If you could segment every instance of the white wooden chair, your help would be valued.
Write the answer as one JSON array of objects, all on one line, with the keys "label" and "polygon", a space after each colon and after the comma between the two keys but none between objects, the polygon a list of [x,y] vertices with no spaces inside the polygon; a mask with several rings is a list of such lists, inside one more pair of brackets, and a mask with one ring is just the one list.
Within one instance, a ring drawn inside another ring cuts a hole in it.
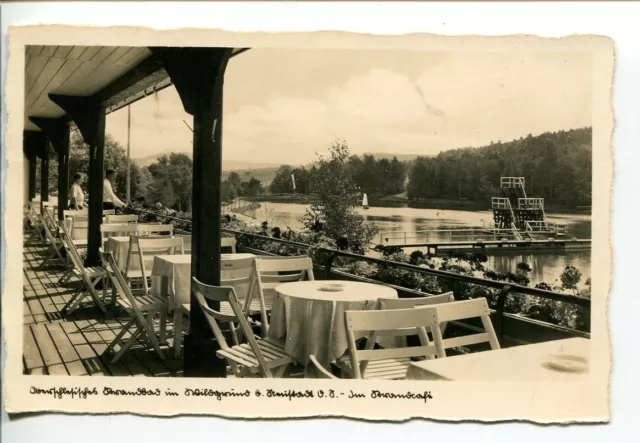
[{"label": "white wooden chair", "polygon": [[105,222],[108,224],[112,224],[133,223],[138,223],[138,215],[132,214],[128,214],[126,215],[105,215]]},{"label": "white wooden chair", "polygon": [[[141,279],[143,289],[145,294],[149,293],[149,284],[148,280],[151,276],[154,259],[155,255],[173,255],[177,253],[184,254],[182,239],[174,237],[146,237],[132,236],[130,239],[125,275],[129,280],[134,279]],[[139,270],[133,270],[131,265],[134,256],[138,257]]]},{"label": "white wooden chair", "polygon": [[318,378],[333,379],[338,379],[338,377],[337,377],[327,369],[320,364],[316,358],[315,355],[309,355],[309,359],[311,362],[316,371],[316,374],[320,377]]},{"label": "white wooden chair", "polygon": [[[237,298],[241,304],[245,301],[251,291],[256,290],[255,281],[255,269],[253,265],[254,258],[252,257],[241,259],[227,260],[221,259],[221,274],[232,272],[234,277],[225,278],[221,278],[220,285],[224,287],[233,287],[235,291],[239,286],[246,286],[246,290]],[[178,307],[174,311],[174,349],[175,357],[179,358],[181,354],[182,342],[183,314],[189,318],[190,312],[190,303],[185,303]],[[220,302],[220,313],[226,315],[234,315],[232,308],[228,302]],[[238,291],[235,295],[238,296]]]},{"label": "white wooden chair", "polygon": [[[74,266],[73,274],[81,281],[82,285],[76,292],[62,310],[68,315],[72,313],[79,307],[80,303],[85,297],[90,296],[95,304],[102,312],[107,312],[103,301],[97,293],[96,286],[99,282],[103,282],[107,274],[106,270],[101,267],[92,267],[86,268],[73,242],[62,228],[60,232],[62,240],[69,254]],[[106,285],[103,284],[103,297],[106,297]]]},{"label": "white wooden chair", "polygon": [[[288,366],[293,362],[293,358],[287,354],[281,344],[272,341],[268,339],[261,339],[254,336],[233,288],[229,287],[219,287],[206,285],[200,282],[194,276],[193,280],[195,296],[220,347],[216,354],[220,358],[225,358],[236,376],[241,377],[253,377],[276,378],[281,377]],[[207,300],[215,301],[221,303],[228,303],[233,313],[224,314],[209,307]],[[233,345],[228,345],[219,323],[227,324]],[[240,345],[235,325],[237,325],[247,339],[247,343]]]},{"label": "white wooden chair", "polygon": [[51,218],[47,210],[43,211],[41,218],[42,220],[41,226],[44,231],[46,244],[49,246],[48,255],[39,266],[39,269],[44,269],[47,264],[52,260],[57,258],[60,264],[64,266],[67,262],[63,256],[61,251],[64,249],[64,245],[58,234],[58,228],[56,223]]},{"label": "white wooden chair", "polygon": [[138,236],[145,236],[152,235],[156,236],[158,235],[173,236],[173,225],[169,224],[150,224],[138,223],[136,230]]},{"label": "white wooden chair", "polygon": [[[71,224],[73,219],[69,218],[59,225],[59,235],[66,253],[66,269],[57,282],[60,284],[64,283],[74,276],[74,271],[76,268],[72,260],[68,245],[67,239],[62,242],[63,238],[70,239],[67,220],[71,220]],[[73,243],[78,255],[82,261],[85,259],[87,250],[86,245],[78,245],[78,242],[71,240]]]},{"label": "white wooden chair", "polygon": [[[378,309],[384,310],[397,309],[409,309],[418,306],[430,306],[443,303],[447,303],[455,301],[453,292],[448,292],[446,293],[422,297],[390,299],[378,299]],[[403,336],[417,335],[418,331],[414,329],[410,328],[402,331],[383,331],[379,334],[376,334],[376,337],[383,335],[393,335],[399,338]],[[444,335],[447,325],[446,321],[440,325],[440,331],[442,335]],[[398,341],[398,346],[400,346],[400,341]]]},{"label": "white wooden chair", "polygon": [[[426,330],[436,324],[434,320],[416,308],[408,309],[357,311],[345,311],[345,319],[349,348],[349,367],[341,367],[344,372],[351,373],[355,379],[378,379],[393,380],[406,378],[407,369],[413,358],[428,358],[438,353],[435,344],[430,344]],[[401,331],[407,329],[417,330],[421,340],[421,346],[379,349],[373,349],[374,342],[373,337],[381,331]],[[368,333],[367,344],[364,350],[358,350],[356,343],[356,334],[364,332]],[[345,360],[339,359],[344,366]]]},{"label": "white wooden chair", "polygon": [[118,236],[129,236],[136,235],[137,231],[137,224],[122,223],[102,224],[100,228],[102,236],[102,245],[107,241],[109,237]]},{"label": "white wooden chair", "polygon": [[306,257],[277,259],[271,258],[265,260],[260,257],[256,257],[254,261],[256,283],[258,300],[253,295],[254,291],[250,291],[245,301],[244,308],[245,312],[249,315],[260,314],[261,320],[261,330],[263,338],[268,335],[269,321],[269,317],[275,297],[275,288],[282,283],[307,280],[314,281],[313,266],[311,258]]},{"label": "white wooden chair", "polygon": [[[124,296],[117,298],[119,303],[126,311],[130,318],[129,321],[108,346],[106,352],[115,351],[115,347],[119,345],[120,349],[112,358],[111,363],[116,363],[127,350],[137,341],[146,345],[147,340],[162,360],[164,355],[160,347],[160,342],[164,342],[165,329],[168,303],[166,299],[151,295],[134,296],[127,284],[111,253],[101,253],[102,259],[106,266],[110,280],[118,294]],[[160,317],[160,322],[159,340],[156,336],[154,322],[156,316]],[[136,328],[125,343],[123,337],[134,325]]]},{"label": "white wooden chair", "polygon": [[[434,342],[437,349],[437,354],[438,358],[442,358],[446,357],[446,350],[459,347],[488,342],[492,350],[501,349],[491,321],[489,307],[486,298],[478,298],[476,299],[458,301],[430,306],[417,306],[413,309],[422,313],[431,320],[434,326],[431,330]],[[473,318],[480,318],[485,332],[451,338],[447,339],[443,339],[439,326],[447,322],[458,321]]]},{"label": "white wooden chair", "polygon": [[30,236],[25,245],[26,246],[31,245],[35,241],[39,240],[40,243],[46,243],[46,238],[43,231],[42,225],[43,221],[42,219],[35,209],[34,205],[30,201],[27,204],[27,217],[33,231],[32,235]]},{"label": "white wooden chair", "polygon": [[221,240],[221,248],[230,248],[232,252],[230,253],[235,254],[237,251],[237,241],[235,237],[222,237]]}]

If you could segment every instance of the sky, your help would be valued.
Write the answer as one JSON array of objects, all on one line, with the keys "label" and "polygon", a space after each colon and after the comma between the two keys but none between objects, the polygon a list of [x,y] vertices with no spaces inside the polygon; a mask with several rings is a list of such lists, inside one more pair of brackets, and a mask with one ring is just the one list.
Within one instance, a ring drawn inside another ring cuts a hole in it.
[{"label": "sky", "polygon": [[[236,161],[269,164],[306,164],[312,162],[337,139],[346,141],[353,154],[379,153],[432,155],[448,149],[485,145],[493,141],[508,141],[532,134],[591,126],[592,59],[588,53],[566,52],[525,52],[515,49],[489,52],[467,51],[420,52],[416,51],[352,50],[252,49],[231,59],[225,77],[223,136],[223,162]],[[163,152],[190,152],[192,135],[184,120],[192,127],[193,118],[184,111],[175,88],[171,87],[131,105],[131,157],[138,158]],[[107,116],[107,131],[125,147],[127,140],[127,110],[123,109]]]}]

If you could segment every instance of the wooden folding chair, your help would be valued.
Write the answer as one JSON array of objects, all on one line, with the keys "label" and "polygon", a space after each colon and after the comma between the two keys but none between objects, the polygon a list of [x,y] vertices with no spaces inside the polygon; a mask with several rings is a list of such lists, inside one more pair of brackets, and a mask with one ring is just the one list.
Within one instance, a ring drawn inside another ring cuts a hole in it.
[{"label": "wooden folding chair", "polygon": [[[148,280],[151,276],[154,258],[157,255],[165,255],[184,254],[183,244],[181,238],[163,236],[155,237],[146,237],[132,236],[130,241],[125,274],[128,280],[137,279],[141,279],[144,293],[148,293],[150,288]],[[134,255],[138,257],[139,270],[133,270],[131,266]]]},{"label": "wooden folding chair", "polygon": [[[221,259],[221,274],[232,272],[235,276],[227,278],[221,278],[220,285],[226,287],[233,287],[235,291],[240,286],[246,286],[246,290],[242,292],[238,299],[241,304],[245,301],[251,291],[255,291],[255,269],[253,265],[254,258],[252,257],[241,259],[227,260]],[[181,307],[176,307],[174,313],[174,349],[175,357],[179,358],[181,354],[182,342],[182,318],[185,314],[189,319],[190,311],[190,303],[184,303]],[[220,302],[220,313],[227,315],[234,315],[231,307],[228,302]],[[242,332],[240,332],[240,341],[242,338]]]},{"label": "wooden folding chair", "polygon": [[147,236],[152,235],[157,236],[161,235],[168,236],[173,236],[173,225],[169,224],[148,224],[138,223],[137,226],[136,232],[138,236]]},{"label": "wooden folding chair", "polygon": [[[478,298],[476,299],[458,301],[430,306],[417,306],[413,309],[424,314],[427,317],[435,324],[431,331],[436,348],[438,358],[442,358],[446,357],[446,349],[454,348],[488,342],[492,350],[501,349],[491,321],[489,307],[486,298]],[[457,321],[480,317],[484,330],[484,332],[446,339],[443,339],[439,326],[447,322]]]},{"label": "wooden folding chair", "polygon": [[45,244],[47,243],[46,237],[44,234],[42,225],[43,221],[42,217],[36,211],[33,204],[29,203],[28,206],[27,216],[33,230],[33,232],[25,244],[25,246],[31,245],[35,240],[39,240],[40,243]]},{"label": "wooden folding chair", "polygon": [[272,309],[273,301],[275,297],[275,288],[279,285],[286,282],[302,281],[306,279],[314,281],[312,258],[304,256],[295,259],[291,258],[276,259],[272,258],[264,260],[260,257],[256,257],[254,262],[258,300],[256,300],[253,295],[254,291],[250,291],[245,301],[244,308],[245,312],[249,315],[261,314],[261,330],[263,338],[268,335],[269,321],[269,315]]},{"label": "wooden folding chair", "polygon": [[[71,253],[67,245],[68,241],[62,241],[63,235],[67,236],[63,238],[71,239],[68,227],[70,223],[66,221],[70,220],[72,225],[73,219],[69,218],[66,220],[59,224],[59,236],[66,252],[66,269],[57,282],[60,284],[64,283],[70,279],[74,274],[74,269],[76,269],[71,257]],[[83,246],[78,245],[79,242],[71,240],[81,261],[83,261],[86,256],[87,248]]]},{"label": "wooden folding chair", "polygon": [[38,269],[44,269],[49,262],[57,257],[61,265],[65,265],[67,262],[61,251],[64,249],[64,245],[58,235],[58,230],[57,226],[53,221],[47,211],[45,210],[42,215],[42,221],[41,226],[45,233],[46,243],[49,247],[48,255],[40,265]]},{"label": "wooden folding chair", "polygon": [[[85,268],[82,260],[75,246],[64,230],[62,228],[61,233],[62,240],[70,256],[74,266],[73,274],[82,281],[82,285],[75,293],[62,310],[67,314],[71,314],[79,307],[80,303],[85,297],[90,296],[93,300],[96,306],[104,313],[106,310],[103,300],[101,300],[96,290],[96,286],[99,282],[103,281],[107,274],[106,270],[101,267],[93,267]],[[103,284],[103,297],[106,297],[106,285]]]},{"label": "wooden folding chair", "polygon": [[[443,303],[447,303],[455,301],[453,292],[448,292],[446,293],[422,297],[390,299],[377,299],[377,308],[382,310],[399,309],[409,309],[418,306],[430,306]],[[376,338],[382,335],[393,335],[397,337],[414,335],[418,334],[417,330],[410,328],[402,331],[392,331],[390,334],[384,331],[380,334],[376,334]],[[444,335],[447,325],[446,321],[440,325],[441,334]],[[400,346],[399,341],[397,346]]]},{"label": "wooden folding chair", "polygon": [[102,224],[100,228],[102,236],[102,244],[104,245],[108,238],[114,236],[129,236],[136,235],[137,231],[137,225],[121,222],[122,223]]},{"label": "wooden folding chair", "polygon": [[317,375],[321,376],[318,378],[333,379],[338,379],[338,377],[337,377],[327,369],[320,364],[316,358],[315,355],[311,354],[313,355],[309,355],[309,359],[316,370]]},{"label": "wooden folding chair", "polygon": [[230,248],[232,254],[235,254],[236,252],[237,245],[237,241],[235,237],[222,237],[221,240],[221,248]]},{"label": "wooden folding chair", "polygon": [[[125,352],[137,341],[146,346],[148,341],[161,359],[164,359],[164,354],[159,346],[164,340],[167,310],[168,305],[167,300],[158,296],[148,295],[134,296],[116,263],[112,253],[101,253],[103,263],[106,263],[109,278],[114,287],[116,292],[125,297],[118,297],[118,302],[126,311],[130,318],[128,322],[108,346],[106,352],[115,351],[115,346],[120,345],[120,349],[112,358],[111,363],[116,363]],[[154,322],[156,316],[160,316],[160,338],[156,337]],[[136,328],[125,343],[124,336],[134,325]]]},{"label": "wooden folding chair", "polygon": [[112,224],[133,223],[137,223],[139,218],[137,214],[128,214],[124,215],[105,215],[105,222],[108,224]]},{"label": "wooden folding chair", "polygon": [[[293,362],[293,358],[287,354],[281,344],[275,343],[268,339],[261,339],[254,336],[248,321],[240,305],[233,287],[220,287],[205,285],[193,277],[193,286],[196,298],[220,347],[216,354],[220,358],[225,358],[237,377],[255,377],[276,378],[281,377],[288,366]],[[207,300],[230,304],[233,313],[224,314],[209,307]],[[233,346],[228,345],[219,323],[227,324]],[[240,345],[236,331],[236,323],[247,339],[247,343]]]},{"label": "wooden folding chair", "polygon": [[[357,379],[380,379],[393,380],[406,378],[407,369],[413,358],[428,358],[437,353],[436,345],[430,344],[426,330],[437,324],[434,320],[417,309],[413,309],[350,311],[345,311],[345,321],[349,346],[349,366],[345,372],[349,372]],[[401,331],[408,329],[417,330],[421,340],[421,346],[379,349],[373,349],[373,336],[382,331]],[[366,349],[358,350],[356,343],[356,334],[364,332],[368,333]]]}]

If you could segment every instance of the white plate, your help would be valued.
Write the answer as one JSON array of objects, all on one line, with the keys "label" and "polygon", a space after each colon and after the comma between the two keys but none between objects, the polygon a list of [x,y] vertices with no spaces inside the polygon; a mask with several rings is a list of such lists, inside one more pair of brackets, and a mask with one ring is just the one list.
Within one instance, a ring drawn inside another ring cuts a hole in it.
[{"label": "white plate", "polygon": [[550,368],[561,371],[570,372],[584,372],[588,370],[588,360],[583,357],[576,356],[572,355],[550,355],[547,363]]},{"label": "white plate", "polygon": [[320,291],[331,292],[339,292],[343,290],[345,285],[341,284],[322,284],[319,289]]}]

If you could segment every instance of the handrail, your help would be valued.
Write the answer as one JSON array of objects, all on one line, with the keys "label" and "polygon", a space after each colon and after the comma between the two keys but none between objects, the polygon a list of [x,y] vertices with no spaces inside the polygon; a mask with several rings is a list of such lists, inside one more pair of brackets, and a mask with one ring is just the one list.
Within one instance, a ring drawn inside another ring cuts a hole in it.
[{"label": "handrail", "polygon": [[[335,257],[339,256],[386,266],[392,265],[398,268],[418,273],[461,282],[479,285],[502,290],[507,286],[511,286],[509,292],[535,296],[546,299],[574,304],[583,307],[590,307],[591,300],[585,297],[574,295],[558,293],[537,288],[532,288],[511,283],[463,275],[451,272],[422,267],[415,265],[378,258],[365,256],[345,251],[322,247],[317,247],[308,244],[251,233],[222,227],[223,232],[230,233],[235,235],[248,237],[303,249],[327,252]],[[141,212],[180,221],[191,224],[191,221],[172,216],[159,214],[144,210],[134,210]]]}]

